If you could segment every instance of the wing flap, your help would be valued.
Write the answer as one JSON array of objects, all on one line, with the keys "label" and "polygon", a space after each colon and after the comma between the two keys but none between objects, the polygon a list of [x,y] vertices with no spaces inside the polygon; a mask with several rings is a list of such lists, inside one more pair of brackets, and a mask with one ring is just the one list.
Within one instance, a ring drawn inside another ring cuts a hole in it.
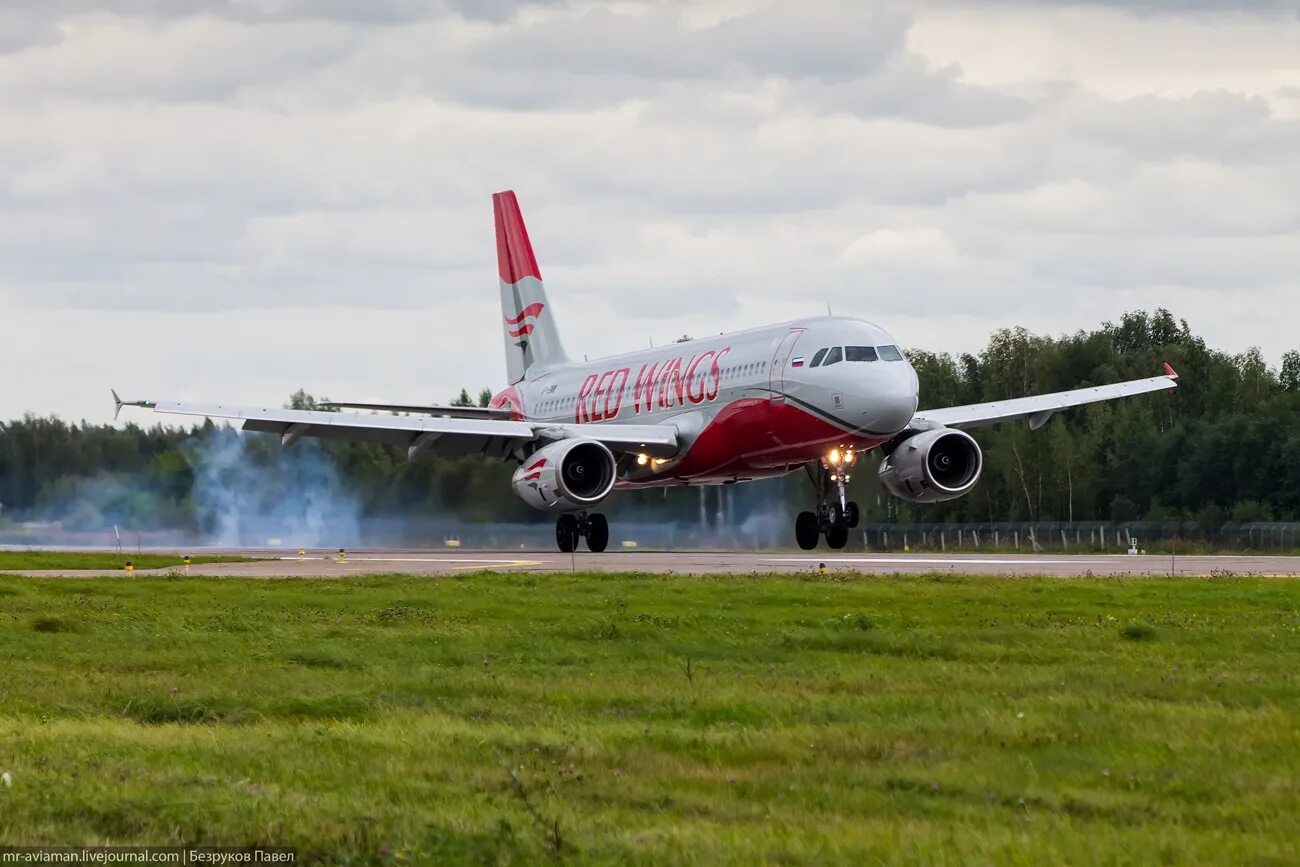
[{"label": "wing flap", "polygon": [[415,405],[326,401],[318,405],[325,408],[369,410],[380,412],[409,413],[433,415],[458,418],[496,418],[509,419],[512,411],[508,408],[492,407],[467,407],[436,405]]},{"label": "wing flap", "polygon": [[532,439],[533,425],[527,422],[496,419],[471,419],[428,416],[409,417],[305,410],[257,408],[214,404],[192,404],[176,402],[157,402],[154,411],[163,413],[244,420],[248,429],[276,431],[276,426],[305,425],[311,430],[317,429],[393,431],[414,434],[432,431],[453,435],[498,436]]}]

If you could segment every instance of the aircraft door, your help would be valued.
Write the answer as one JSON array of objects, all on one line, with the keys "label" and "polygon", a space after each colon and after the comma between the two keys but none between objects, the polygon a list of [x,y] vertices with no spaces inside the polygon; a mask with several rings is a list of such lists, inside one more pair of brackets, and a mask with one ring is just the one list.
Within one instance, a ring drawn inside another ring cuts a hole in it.
[{"label": "aircraft door", "polygon": [[778,344],[772,358],[769,369],[769,379],[770,399],[774,401],[783,401],[785,384],[786,371],[796,343],[800,336],[804,333],[805,329],[800,328],[790,330],[781,340]]}]

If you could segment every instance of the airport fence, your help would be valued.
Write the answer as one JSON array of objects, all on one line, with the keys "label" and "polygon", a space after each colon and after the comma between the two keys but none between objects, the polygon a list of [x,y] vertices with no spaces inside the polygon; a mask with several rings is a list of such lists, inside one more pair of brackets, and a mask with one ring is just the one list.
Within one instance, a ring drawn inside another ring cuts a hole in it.
[{"label": "airport fence", "polygon": [[1102,552],[1119,553],[1156,547],[1165,550],[1179,547],[1271,551],[1292,551],[1300,549],[1300,522],[1234,523],[1207,525],[1191,522],[991,522],[934,524],[918,523],[873,523],[859,527],[864,548],[876,550],[964,550]]},{"label": "airport fence", "polygon": [[[988,522],[984,523],[866,523],[850,533],[848,550],[898,551],[902,550],[1103,553],[1124,553],[1132,549],[1162,551],[1300,551],[1300,522],[1232,523],[1211,527],[1189,522]],[[262,548],[368,548],[391,547],[551,551],[556,545],[552,523],[435,521],[427,522],[363,520],[359,526],[338,537],[327,534],[311,537],[248,535],[216,542],[178,531],[130,532],[64,530],[56,525],[0,531],[0,545],[20,547],[65,546],[104,549],[135,549],[219,546]],[[765,550],[794,548],[791,518],[779,512],[752,516],[735,524],[708,525],[694,522],[611,521],[610,549],[691,550]]]}]

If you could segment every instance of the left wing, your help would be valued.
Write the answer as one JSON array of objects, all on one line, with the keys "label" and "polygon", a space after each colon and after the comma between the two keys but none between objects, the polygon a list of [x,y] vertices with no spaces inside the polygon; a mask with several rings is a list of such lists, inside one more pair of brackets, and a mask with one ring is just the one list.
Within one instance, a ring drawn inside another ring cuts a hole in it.
[{"label": "left wing", "polygon": [[458,418],[494,418],[509,419],[512,411],[506,407],[453,406],[439,405],[421,405],[323,401],[317,405],[325,409],[355,409],[382,412],[426,414]]},{"label": "left wing", "polygon": [[961,429],[974,428],[1004,421],[1026,418],[1031,429],[1037,429],[1047,422],[1054,413],[1075,406],[1176,388],[1178,376],[1171,366],[1165,364],[1165,374],[1155,377],[1075,390],[979,404],[919,411],[914,417],[912,427],[942,426]]},{"label": "left wing", "polygon": [[426,450],[452,455],[477,453],[506,458],[525,444],[573,438],[597,439],[616,453],[634,452],[667,458],[678,454],[681,437],[674,424],[637,425],[612,423],[574,424],[492,418],[454,418],[442,416],[399,416],[284,409],[255,408],[213,404],[192,404],[176,402],[123,401],[114,394],[116,406],[139,406],[163,413],[242,421],[242,429],[277,434],[287,446],[306,436],[370,442],[406,447],[411,456]]}]

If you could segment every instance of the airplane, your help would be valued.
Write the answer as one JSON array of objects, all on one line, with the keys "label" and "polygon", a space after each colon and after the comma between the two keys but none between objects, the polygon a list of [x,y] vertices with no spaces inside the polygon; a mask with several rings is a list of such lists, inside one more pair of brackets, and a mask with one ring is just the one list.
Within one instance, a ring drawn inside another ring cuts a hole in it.
[{"label": "airplane", "polygon": [[[845,487],[865,452],[881,449],[878,477],[890,494],[912,503],[935,503],[963,496],[977,484],[983,465],[982,451],[968,429],[1022,418],[1035,430],[1056,413],[1075,406],[1176,388],[1178,374],[1166,363],[1163,376],[986,403],[919,411],[918,378],[898,341],[878,325],[860,319],[826,315],[720,335],[589,361],[573,361],[566,351],[514,191],[493,194],[504,346],[509,384],[484,408],[397,404],[333,402],[316,411],[160,401],[122,401],[114,391],[115,407],[139,406],[163,413],[235,420],[246,430],[278,434],[286,447],[306,436],[367,441],[405,447],[410,458],[428,450],[453,456],[474,453],[516,463],[512,489],[529,506],[555,515],[556,544],[561,552],[574,552],[582,539],[592,553],[606,550],[610,537],[609,522],[596,508],[616,490],[677,486],[726,485],[805,471],[812,483],[816,504],[796,516],[792,532],[799,547],[811,551],[823,538],[830,549],[843,548],[862,514]],[[388,411],[388,416],[342,410]]]}]

